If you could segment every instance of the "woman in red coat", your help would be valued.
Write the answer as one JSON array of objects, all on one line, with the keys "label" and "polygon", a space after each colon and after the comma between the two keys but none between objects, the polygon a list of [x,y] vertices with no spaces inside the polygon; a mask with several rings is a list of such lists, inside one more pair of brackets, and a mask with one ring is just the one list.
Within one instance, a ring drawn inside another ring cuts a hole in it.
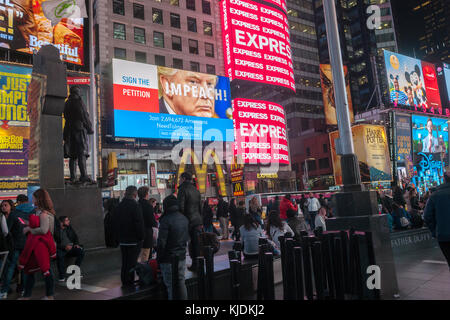
[{"label": "woman in red coat", "polygon": [[280,204],[280,217],[283,221],[287,220],[287,211],[290,209],[297,211],[297,205],[294,206],[291,200],[291,196],[290,194],[286,194],[284,198],[282,200]]}]

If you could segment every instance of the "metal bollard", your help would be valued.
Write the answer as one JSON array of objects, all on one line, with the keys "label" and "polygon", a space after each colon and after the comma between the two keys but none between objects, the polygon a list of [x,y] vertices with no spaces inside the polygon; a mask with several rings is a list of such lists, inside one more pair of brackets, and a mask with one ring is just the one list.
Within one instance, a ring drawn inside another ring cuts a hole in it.
[{"label": "metal bollard", "polygon": [[271,252],[267,252],[264,254],[266,277],[265,276],[266,283],[266,287],[265,300],[275,300],[275,296],[274,277],[273,258],[273,254]]},{"label": "metal bollard", "polygon": [[303,245],[302,249],[303,253],[304,275],[305,287],[306,296],[309,300],[313,300],[314,295],[313,292],[313,279],[311,261],[311,253],[310,249],[311,245],[309,241],[309,237],[304,237],[303,240]]},{"label": "metal bollard", "polygon": [[292,238],[285,238],[285,268],[286,282],[282,281],[287,284],[287,291],[286,289],[287,296],[284,297],[285,300],[296,300],[296,286],[295,288],[296,282],[295,277],[294,254],[293,250],[294,246],[294,242]]},{"label": "metal bollard", "polygon": [[240,261],[236,260],[230,260],[230,264],[231,282],[231,298],[234,300],[239,300],[240,298],[240,265],[241,267]]},{"label": "metal bollard", "polygon": [[264,257],[266,248],[266,246],[262,244],[260,245],[259,246],[258,265],[258,269],[257,290],[257,300],[262,300],[266,298],[265,296],[266,288],[265,261]]},{"label": "metal bollard", "polygon": [[303,269],[304,269],[303,264],[303,252],[301,247],[293,247],[294,255],[295,276],[296,282],[296,296],[297,300],[304,300],[305,296],[304,290]]},{"label": "metal bollard", "polygon": [[313,243],[312,247],[314,272],[314,279],[316,291],[317,299],[320,300],[324,300],[323,276],[323,271],[322,250],[322,246],[320,242],[317,241]]},{"label": "metal bollard", "polygon": [[344,285],[344,292],[347,293],[351,293],[351,279],[349,267],[350,260],[349,259],[349,242],[348,235],[346,231],[340,231],[341,246],[342,250],[343,263]]},{"label": "metal bollard", "polygon": [[336,295],[336,299],[340,300],[344,300],[345,296],[345,287],[344,280],[345,280],[343,268],[343,261],[342,244],[342,240],[339,238],[335,238],[334,241],[334,262],[333,267],[334,265],[334,272]]},{"label": "metal bollard", "polygon": [[358,299],[363,299],[363,279],[362,275],[361,270],[360,251],[359,240],[357,235],[353,233],[350,237],[351,251],[350,259],[352,263],[352,271],[354,275],[352,283],[353,284],[354,292]]},{"label": "metal bollard", "polygon": [[179,259],[177,255],[171,257],[171,262],[172,290],[172,300],[178,300],[179,298],[179,289],[178,291],[179,285],[178,286],[179,272],[178,267]]},{"label": "metal bollard", "polygon": [[322,241],[322,249],[325,275],[324,280],[324,284],[327,289],[328,295],[331,299],[335,299],[335,280],[333,268],[334,262],[332,251],[331,239],[333,238],[333,234],[323,234]]},{"label": "metal bollard", "polygon": [[206,292],[208,299],[213,300],[214,298],[214,258],[213,251],[212,247],[208,246],[205,246],[203,252],[204,250],[206,265],[206,288],[207,288]]},{"label": "metal bollard", "polygon": [[206,298],[206,289],[205,268],[205,259],[202,257],[197,257],[197,273],[198,293],[198,300],[205,300]]},{"label": "metal bollard", "polygon": [[280,236],[278,240],[279,240],[280,247],[281,261],[282,274],[283,290],[283,299],[287,299],[286,298],[288,295],[287,291],[286,272],[286,258],[285,238],[284,236]]}]

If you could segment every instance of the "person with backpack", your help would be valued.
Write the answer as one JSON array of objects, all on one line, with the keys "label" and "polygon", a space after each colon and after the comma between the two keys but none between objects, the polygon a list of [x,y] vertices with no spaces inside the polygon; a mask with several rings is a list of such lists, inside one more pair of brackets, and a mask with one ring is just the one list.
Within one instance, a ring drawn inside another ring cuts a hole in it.
[{"label": "person with backpack", "polygon": [[220,224],[222,239],[223,240],[228,240],[229,232],[228,233],[229,217],[229,208],[228,203],[224,200],[222,196],[219,196],[219,200],[217,208],[217,212],[216,215],[219,220]]},{"label": "person with backpack", "polygon": [[282,221],[286,221],[287,219],[287,212],[288,210],[292,210],[296,211],[298,210],[297,206],[292,203],[290,194],[286,194],[284,198],[282,200],[279,207],[280,217]]},{"label": "person with backpack", "polygon": [[399,204],[395,202],[394,202],[392,208],[393,206],[392,218],[393,216],[393,229],[396,230],[407,230],[411,223],[410,221],[410,217],[407,211]]},{"label": "person with backpack", "polygon": [[173,194],[164,199],[163,204],[163,214],[160,219],[159,233],[157,243],[157,260],[160,267],[164,283],[168,292],[168,299],[173,301],[174,295],[172,291],[172,268],[171,260],[174,256],[178,257],[178,285],[176,286],[178,290],[176,297],[181,300],[187,300],[187,291],[185,283],[186,259],[186,249],[189,238],[189,221],[187,217],[180,212],[177,199]]},{"label": "person with backpack", "polygon": [[213,217],[214,217],[212,209],[208,202],[208,200],[205,200],[203,206],[202,214],[203,216],[203,226],[204,232],[208,232],[213,233],[214,231],[213,221]]}]

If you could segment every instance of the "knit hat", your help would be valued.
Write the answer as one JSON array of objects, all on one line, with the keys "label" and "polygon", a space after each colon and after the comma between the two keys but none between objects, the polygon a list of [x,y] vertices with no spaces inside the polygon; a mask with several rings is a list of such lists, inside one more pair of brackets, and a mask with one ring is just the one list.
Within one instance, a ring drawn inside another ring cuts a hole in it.
[{"label": "knit hat", "polygon": [[176,197],[172,194],[171,194],[163,200],[163,209],[165,213],[167,209],[174,206],[178,206],[178,201]]}]

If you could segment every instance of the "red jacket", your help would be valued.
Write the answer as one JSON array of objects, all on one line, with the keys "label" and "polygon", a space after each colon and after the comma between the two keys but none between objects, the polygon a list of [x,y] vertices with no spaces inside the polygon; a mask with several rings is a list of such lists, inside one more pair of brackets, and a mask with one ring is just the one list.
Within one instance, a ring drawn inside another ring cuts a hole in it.
[{"label": "red jacket", "polygon": [[286,199],[288,198],[283,198],[280,204],[280,218],[283,219],[287,219],[287,211],[290,209],[297,211],[297,205],[294,206],[290,199]]},{"label": "red jacket", "polygon": [[[26,242],[25,247],[20,256],[18,268],[23,270],[28,274],[36,272],[40,270],[46,277],[49,273],[50,267],[50,259],[56,258],[56,247],[50,230],[44,235],[34,235],[29,232]],[[40,224],[39,216],[35,215],[29,215],[29,226],[32,228],[37,228]]]}]

